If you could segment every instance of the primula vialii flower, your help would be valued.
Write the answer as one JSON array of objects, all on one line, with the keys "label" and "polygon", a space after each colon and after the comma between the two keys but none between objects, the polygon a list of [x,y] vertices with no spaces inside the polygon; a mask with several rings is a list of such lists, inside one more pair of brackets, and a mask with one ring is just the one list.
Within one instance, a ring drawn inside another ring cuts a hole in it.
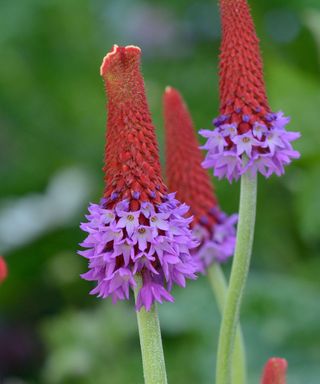
[{"label": "primula vialii flower", "polygon": [[0,257],[0,283],[2,283],[7,277],[8,272],[7,265],[3,257],[1,255]]},{"label": "primula vialii flower", "polygon": [[199,240],[200,244],[192,253],[199,262],[201,272],[205,272],[206,268],[214,261],[219,262],[224,262],[233,254],[235,243],[235,230],[234,226],[237,220],[237,215],[228,216],[220,211],[208,174],[200,165],[203,159],[195,133],[191,117],[181,95],[174,89],[168,86],[164,95],[164,111],[166,134],[166,170],[168,181],[168,185],[171,190],[177,190],[177,197],[188,204],[194,217],[192,224],[195,237]]},{"label": "primula vialii flower", "polygon": [[274,173],[279,176],[284,173],[284,166],[290,163],[292,159],[299,157],[299,153],[292,148],[291,142],[300,137],[299,133],[286,131],[285,127],[291,120],[281,112],[273,113],[270,108],[265,90],[262,61],[259,48],[259,43],[248,5],[246,0],[220,0],[222,25],[222,40],[220,60],[220,114],[213,122],[214,130],[203,130],[199,133],[208,139],[204,147],[208,152],[203,167],[214,169],[214,175],[220,178],[226,177],[231,183],[233,179],[237,180],[244,172],[249,171],[253,174],[259,172],[268,177]]},{"label": "primula vialii flower", "polygon": [[286,384],[286,373],[288,364],[286,360],[281,358],[270,358],[266,364],[264,368],[263,375],[262,374],[261,384]]},{"label": "primula vialii flower", "polygon": [[111,296],[113,302],[129,298],[130,289],[136,287],[135,275],[141,275],[143,283],[137,298],[137,310],[143,306],[149,311],[154,301],[174,301],[169,292],[174,283],[184,287],[186,278],[195,279],[196,264],[190,254],[190,249],[196,246],[189,227],[192,218],[184,218],[189,208],[176,200],[174,194],[169,195],[161,177],[160,165],[155,133],[146,99],[143,79],[140,70],[140,48],[132,46],[122,47],[114,46],[112,51],[106,55],[101,66],[101,74],[105,82],[108,101],[107,140],[105,155],[105,186],[104,197],[99,204],[90,204],[86,223],[81,224],[81,229],[89,233],[82,245],[88,250],[78,252],[89,260],[89,271],[81,276],[87,280],[97,281],[97,286],[90,292],[103,298]]}]

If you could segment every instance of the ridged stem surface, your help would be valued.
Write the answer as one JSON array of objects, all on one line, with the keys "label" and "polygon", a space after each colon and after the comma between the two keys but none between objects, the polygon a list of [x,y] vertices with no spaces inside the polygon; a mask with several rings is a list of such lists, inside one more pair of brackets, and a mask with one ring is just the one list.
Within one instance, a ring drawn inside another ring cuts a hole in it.
[{"label": "ridged stem surface", "polygon": [[[141,349],[143,366],[144,380],[145,384],[167,384],[167,380],[164,356],[163,351],[160,326],[156,303],[154,304],[148,313],[143,307],[140,311],[137,311],[137,316]],[[137,299],[138,292],[142,285],[141,277],[136,278],[137,286],[135,290],[135,298]]]},{"label": "ridged stem surface", "polygon": [[[245,346],[242,332],[240,324],[239,324],[236,331],[235,342],[235,347],[232,364],[232,384],[246,384],[247,380],[246,367],[246,357]],[[218,305],[219,310],[222,316],[224,307],[227,294],[227,282],[220,264],[216,263],[212,263],[214,264],[209,268],[208,273],[208,278]]]},{"label": "ridged stem surface", "polygon": [[216,372],[216,384],[231,384],[232,362],[236,332],[239,321],[240,308],[244,289],[246,282],[250,263],[254,233],[256,210],[257,182],[257,176],[253,176],[246,172],[241,178],[241,186],[239,212],[239,218],[237,232],[237,240],[230,278],[220,331],[219,337]]}]

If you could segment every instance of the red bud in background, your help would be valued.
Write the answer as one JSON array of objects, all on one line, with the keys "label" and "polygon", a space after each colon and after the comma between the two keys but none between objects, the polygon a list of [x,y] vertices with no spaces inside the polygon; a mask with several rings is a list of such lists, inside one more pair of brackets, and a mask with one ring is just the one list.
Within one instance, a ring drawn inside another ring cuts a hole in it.
[{"label": "red bud in background", "polygon": [[1,255],[0,257],[0,283],[1,283],[6,279],[8,272],[7,265],[3,257]]},{"label": "red bud in background", "polygon": [[261,384],[286,384],[286,373],[288,365],[287,361],[285,359],[279,358],[274,357],[269,359],[264,368],[263,375],[261,380]]}]

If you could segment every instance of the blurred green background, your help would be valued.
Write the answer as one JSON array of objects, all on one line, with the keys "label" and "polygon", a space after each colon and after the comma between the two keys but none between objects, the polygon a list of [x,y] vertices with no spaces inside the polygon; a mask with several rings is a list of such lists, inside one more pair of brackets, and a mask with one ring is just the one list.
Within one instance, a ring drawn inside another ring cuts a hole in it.
[{"label": "blurred green background", "polygon": [[[140,45],[143,50],[143,68],[150,105],[163,154],[162,119],[162,93],[167,84],[181,90],[190,108],[197,128],[209,127],[218,110],[217,59],[220,39],[218,10],[214,0],[104,0],[0,0],[0,48],[2,53],[0,67],[0,178],[0,251],[6,258],[10,271],[8,280],[0,287],[0,382],[4,384],[40,383],[119,384],[143,383],[136,321],[132,302],[113,306],[88,295],[90,283],[81,280],[78,275],[86,270],[86,261],[76,255],[77,245],[84,237],[78,227],[89,201],[99,201],[103,187],[102,165],[106,116],[104,91],[99,69],[102,59],[113,43]],[[263,365],[268,358],[275,355],[289,360],[289,384],[316,384],[320,382],[320,258],[320,131],[320,0],[250,0],[262,45],[268,93],[273,110],[283,110],[292,117],[291,129],[301,131],[303,136],[295,145],[303,157],[293,163],[282,178],[260,179],[257,224],[251,273],[242,310],[242,322],[247,343],[251,384],[257,383]],[[175,290],[176,304],[163,304],[160,309],[169,380],[176,384],[213,384],[216,343],[220,319],[206,278],[202,277],[185,288]],[[222,208],[230,213],[237,210],[239,185],[214,181]]]}]

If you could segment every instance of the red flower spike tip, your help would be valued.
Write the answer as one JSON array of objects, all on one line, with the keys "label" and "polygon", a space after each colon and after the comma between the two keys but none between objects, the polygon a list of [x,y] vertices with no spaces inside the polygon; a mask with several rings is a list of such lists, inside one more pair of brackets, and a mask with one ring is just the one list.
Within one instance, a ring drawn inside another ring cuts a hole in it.
[{"label": "red flower spike tip", "polygon": [[[231,122],[242,123],[242,115],[248,115],[253,116],[252,122],[256,121],[259,117],[263,120],[266,113],[270,112],[270,108],[268,103],[263,76],[263,67],[258,40],[248,4],[246,0],[220,0],[223,39],[221,44],[220,67],[220,112],[224,115],[231,114]],[[242,134],[249,130],[249,125],[244,122],[239,128]]]},{"label": "red flower spike tip", "polygon": [[140,48],[134,46],[120,47],[115,45],[112,51],[106,55],[101,66],[100,71],[105,83],[108,100],[107,141],[105,153],[105,181],[106,185],[104,197],[112,201],[109,208],[124,199],[131,199],[131,209],[139,209],[135,196],[139,196],[139,200],[160,203],[161,197],[166,191],[161,176],[161,171],[155,132],[145,94],[144,82],[140,70],[140,60],[141,52]]},{"label": "red flower spike tip", "polygon": [[281,112],[273,113],[270,108],[266,94],[263,76],[263,68],[259,45],[247,0],[220,0],[222,27],[222,37],[220,61],[220,115],[213,120],[214,130],[202,130],[199,134],[208,139],[204,148],[208,151],[205,161],[201,164],[206,168],[213,168],[215,177],[226,178],[230,181],[235,180],[248,171],[253,175],[260,173],[266,177],[274,173],[279,176],[284,173],[284,166],[288,165],[293,159],[299,158],[299,153],[293,149],[291,142],[300,137],[299,132],[288,132],[285,128],[290,119]]},{"label": "red flower spike tip", "polygon": [[263,375],[261,380],[261,384],[286,384],[286,373],[288,365],[287,361],[285,359],[279,358],[274,357],[269,359],[264,368]]},{"label": "red flower spike tip", "polygon": [[200,271],[203,272],[214,261],[222,262],[226,260],[233,254],[235,242],[235,232],[234,225],[237,219],[236,215],[228,217],[220,211],[208,173],[200,166],[203,159],[195,133],[192,120],[186,105],[177,90],[167,86],[164,96],[164,118],[166,134],[166,171],[169,189],[177,192],[178,199],[189,205],[191,213],[194,218],[192,225],[194,234],[200,244],[194,253],[200,264]]},{"label": "red flower spike tip", "polygon": [[8,272],[7,265],[3,257],[1,255],[0,257],[0,283],[1,283],[7,278]]}]

